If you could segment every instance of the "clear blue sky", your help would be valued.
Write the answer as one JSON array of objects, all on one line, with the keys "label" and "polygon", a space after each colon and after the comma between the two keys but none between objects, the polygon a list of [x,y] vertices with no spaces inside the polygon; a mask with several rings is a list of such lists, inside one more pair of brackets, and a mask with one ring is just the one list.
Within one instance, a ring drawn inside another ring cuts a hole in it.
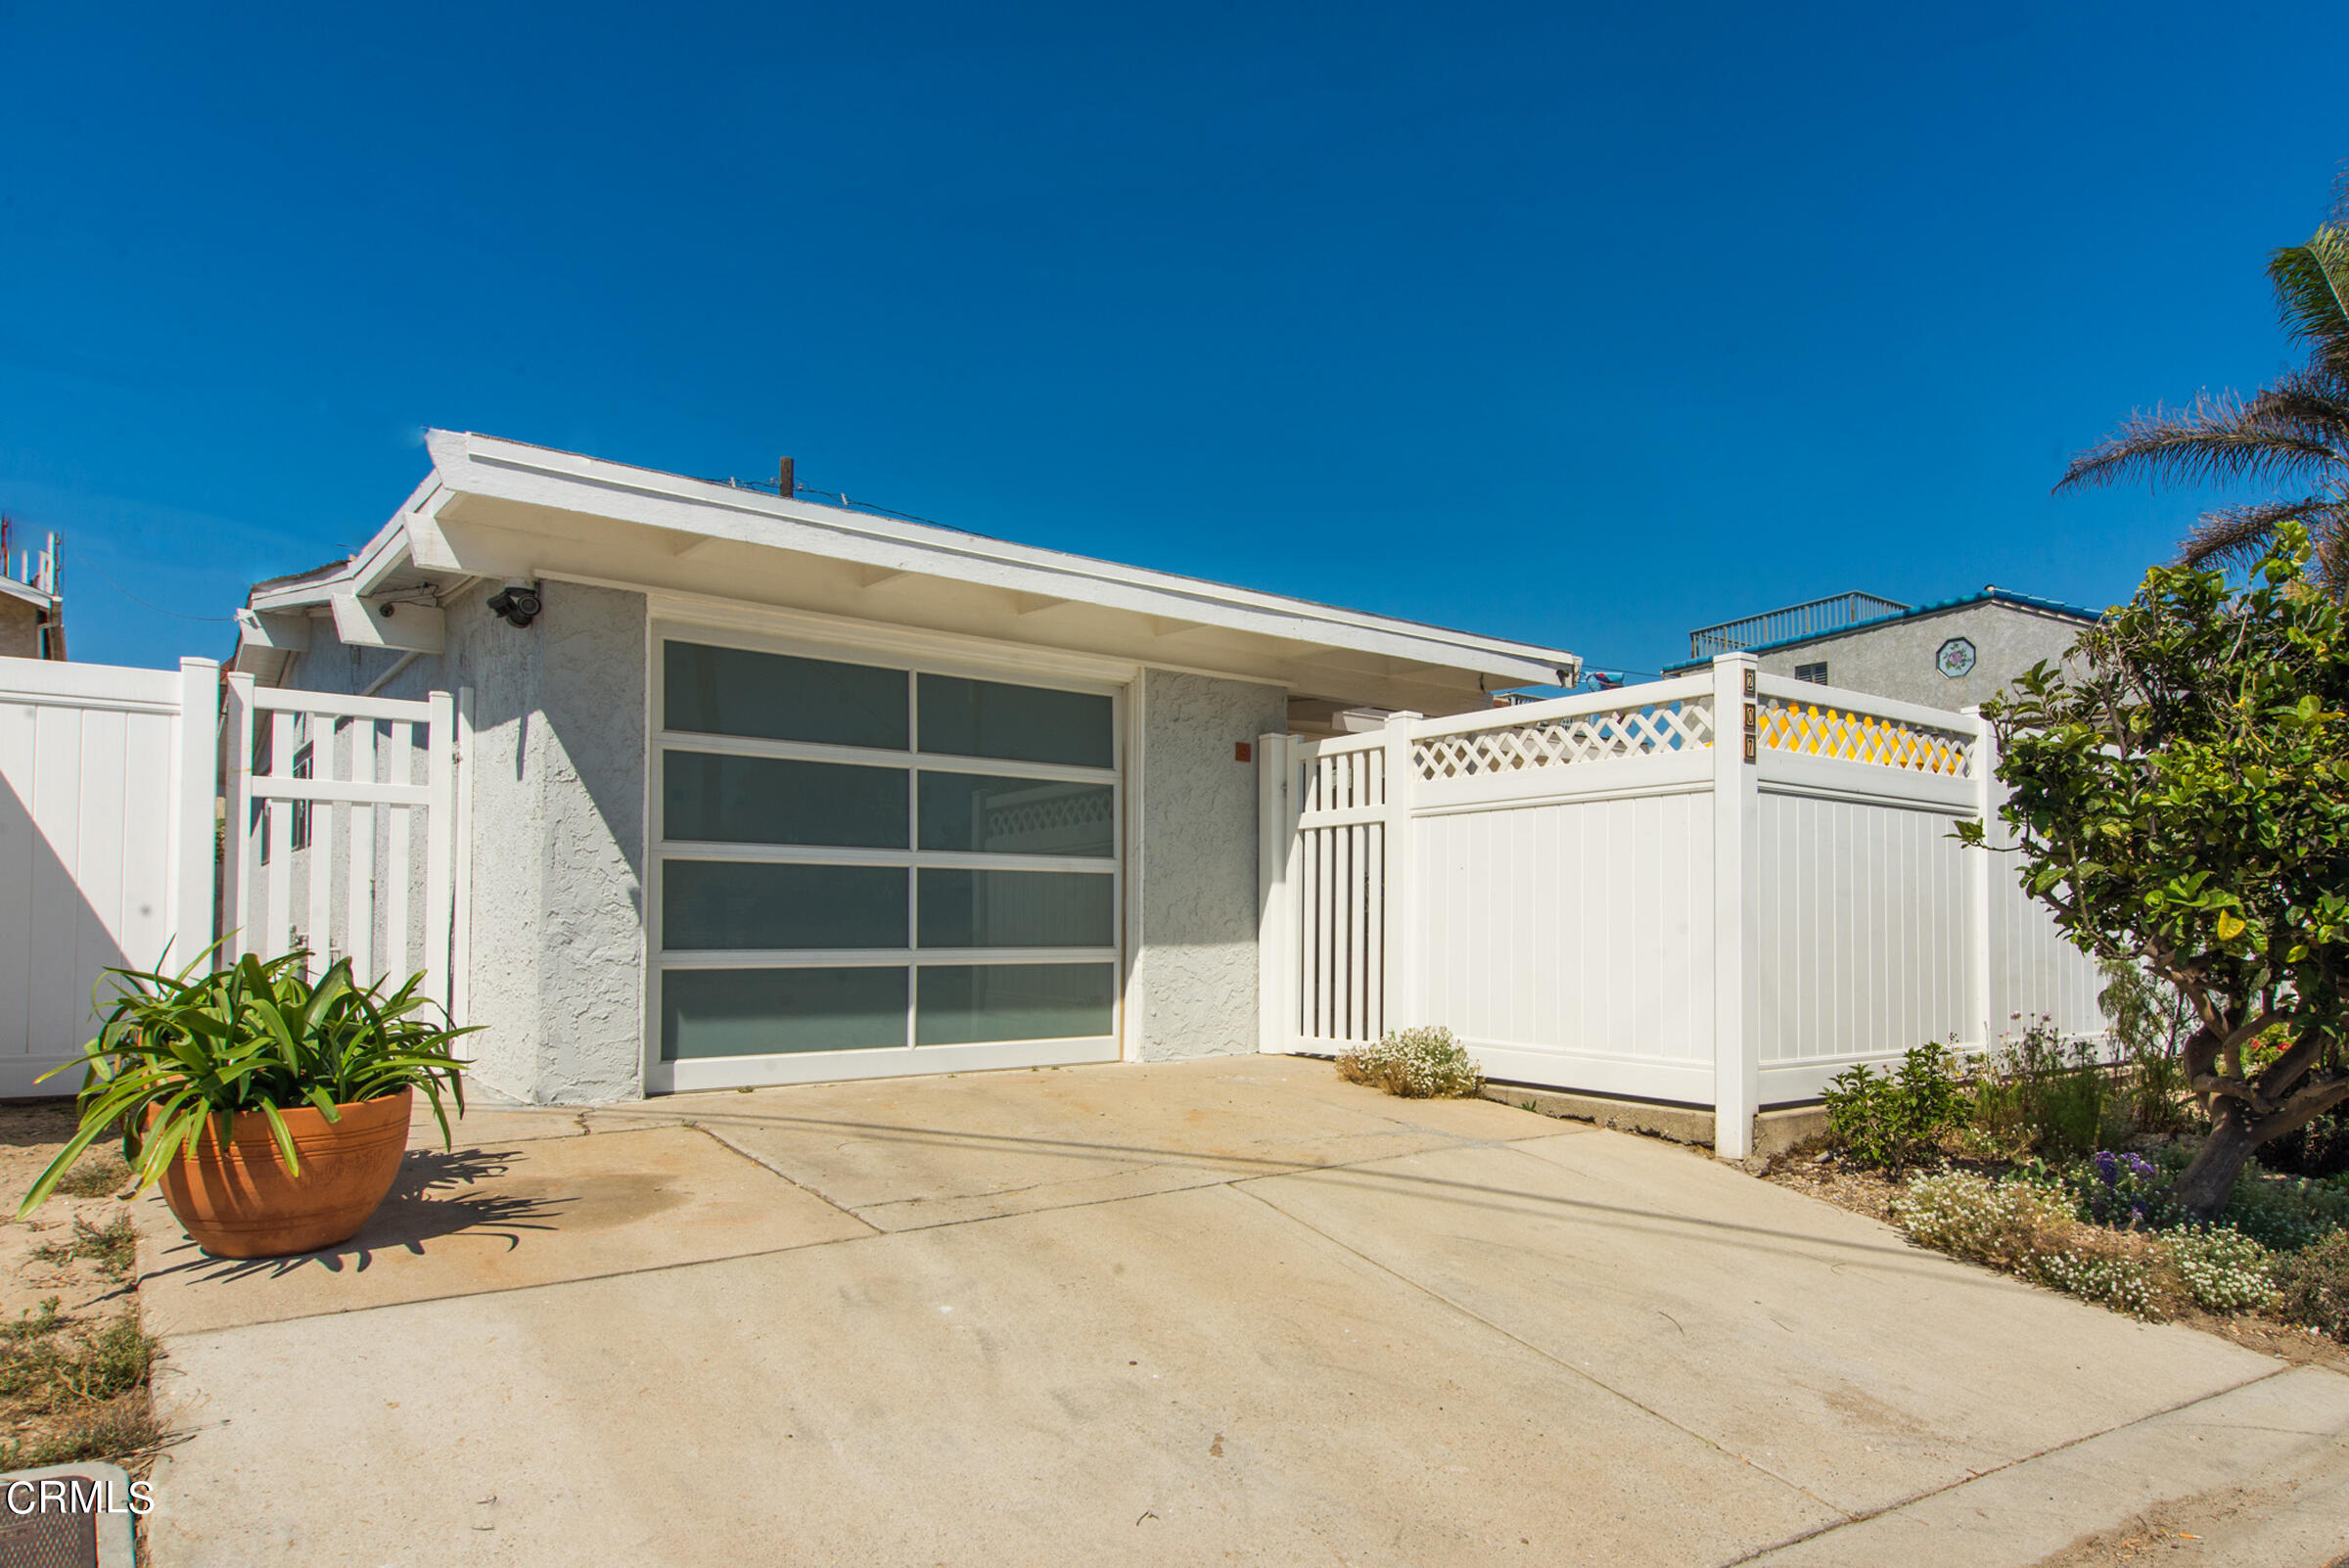
[{"label": "clear blue sky", "polygon": [[252,580],[339,558],[371,533],[424,472],[421,426],[462,427],[704,476],[765,475],[789,451],[804,482],[997,535],[1572,648],[1597,666],[1655,669],[1696,624],[1853,586],[1917,600],[1998,585],[2096,605],[2122,597],[2198,507],[2193,495],[2049,496],[2065,457],[2141,402],[2263,381],[2288,362],[2260,271],[2268,248],[2307,236],[2349,143],[2338,88],[2349,8],[2321,5],[1372,7],[335,7],[37,6],[0,5],[0,508],[67,535],[69,630],[76,658],[146,664],[227,649],[230,628],[150,612],[226,618]]}]

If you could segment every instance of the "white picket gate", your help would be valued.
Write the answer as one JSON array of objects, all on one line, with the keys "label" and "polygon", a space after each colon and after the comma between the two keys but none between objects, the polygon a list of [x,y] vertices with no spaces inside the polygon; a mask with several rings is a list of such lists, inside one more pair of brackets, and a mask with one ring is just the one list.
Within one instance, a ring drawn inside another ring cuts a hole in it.
[{"label": "white picket gate", "polygon": [[1726,655],[1699,676],[1441,719],[1397,715],[1381,733],[1315,741],[1261,736],[1260,1038],[1266,1050],[1327,1053],[1413,1023],[1451,1026],[1497,1080],[1716,1108],[1721,1150],[1742,1155],[1758,1107],[1813,1099],[1835,1073],[1937,1039],[1984,1049],[2021,1013],[2082,1036],[2103,1032],[2094,964],[2058,937],[2045,909],[2019,894],[2009,860],[1952,839],[1955,821],[1996,812],[1992,740],[1980,718],[1761,674],[1748,655]]},{"label": "white picket gate", "polygon": [[433,692],[420,701],[256,687],[249,675],[231,674],[223,716],[226,841],[220,869],[221,922],[226,956],[307,949],[313,974],[345,956],[363,981],[425,974],[424,991],[458,1010],[462,1004],[466,854],[458,825],[461,730],[469,717],[470,693]]}]

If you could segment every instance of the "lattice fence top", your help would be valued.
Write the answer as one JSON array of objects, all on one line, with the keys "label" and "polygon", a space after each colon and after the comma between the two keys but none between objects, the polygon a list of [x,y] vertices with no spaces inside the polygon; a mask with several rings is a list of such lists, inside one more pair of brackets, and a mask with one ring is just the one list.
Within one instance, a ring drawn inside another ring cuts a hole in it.
[{"label": "lattice fence top", "polygon": [[1939,729],[1889,717],[1861,714],[1776,697],[1763,697],[1758,717],[1759,742],[1766,748],[1853,761],[1957,778],[1970,777],[1974,738],[1961,732]]},{"label": "lattice fence top", "polygon": [[1051,785],[1035,792],[1037,798],[1024,801],[1015,799],[985,813],[986,833],[989,840],[1062,829],[1096,826],[1113,818],[1112,796],[1106,789],[1068,791],[1065,786]]},{"label": "lattice fence top", "polygon": [[1419,779],[1433,781],[1518,772],[1595,761],[1655,756],[1711,746],[1715,727],[1709,703],[1701,701],[1677,702],[1629,707],[1570,717],[1425,738],[1413,743],[1412,761]]}]

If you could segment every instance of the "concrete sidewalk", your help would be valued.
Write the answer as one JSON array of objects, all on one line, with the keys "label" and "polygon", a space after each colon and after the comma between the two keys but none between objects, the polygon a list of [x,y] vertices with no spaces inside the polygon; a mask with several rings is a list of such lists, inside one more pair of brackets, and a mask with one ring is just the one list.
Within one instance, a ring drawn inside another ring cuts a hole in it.
[{"label": "concrete sidewalk", "polygon": [[159,1465],[152,1544],[161,1568],[257,1564],[829,1563],[2033,1563],[2176,1499],[2300,1478],[2268,1508],[2263,1561],[2322,1563],[2349,1546],[2349,1377],[2284,1364],[2184,1327],[2143,1325],[1911,1249],[1887,1229],[1665,1144],[1560,1123],[1489,1102],[1402,1102],[1340,1083],[1323,1062],[1246,1058],[692,1095],[596,1112],[494,1112],[468,1119],[461,1154],[412,1160],[413,1186],[340,1253],[279,1266],[206,1261],[151,1204],[141,1290],[171,1354],[158,1392],[192,1437]]}]

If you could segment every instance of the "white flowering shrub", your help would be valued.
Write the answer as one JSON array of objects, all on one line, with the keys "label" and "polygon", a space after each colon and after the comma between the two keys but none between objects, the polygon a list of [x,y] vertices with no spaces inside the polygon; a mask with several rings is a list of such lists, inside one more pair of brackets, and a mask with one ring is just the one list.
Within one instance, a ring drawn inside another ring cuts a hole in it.
[{"label": "white flowering shrub", "polygon": [[2265,1310],[2274,1303],[2277,1293],[2272,1255],[2258,1241],[2225,1225],[2205,1226],[2186,1226],[2164,1233],[2158,1240],[2183,1279],[2187,1292],[2205,1310],[2223,1314]]},{"label": "white flowering shrub", "polygon": [[1971,1173],[1949,1172],[1912,1179],[1891,1205],[1892,1216],[1918,1243],[2008,1270],[2038,1283],[2142,1317],[2160,1316],[2167,1262],[2144,1237],[2084,1224],[2076,1219],[2066,1193],[2029,1180],[1997,1181]]},{"label": "white flowering shrub", "polygon": [[1963,1171],[1913,1177],[1891,1202],[1891,1216],[1917,1243],[2004,1269],[2043,1285],[2144,1318],[2162,1318],[2188,1300],[2216,1314],[2269,1309],[2277,1297],[2275,1258],[2260,1242],[2227,1225],[2183,1225],[2157,1232],[2094,1223],[2079,1218],[2070,1189],[2057,1182],[2021,1176],[2002,1182]]},{"label": "white flowering shrub", "polygon": [[1998,1182],[1971,1173],[1954,1171],[1911,1178],[1890,1204],[1893,1220],[1922,1245],[1975,1261],[2017,1269],[2024,1259],[2043,1250],[2042,1238],[2060,1238],[2073,1222],[2069,1204],[2062,1196],[2026,1181]]},{"label": "white flowering shrub", "polygon": [[1425,1027],[1390,1033],[1379,1041],[1349,1050],[1337,1058],[1338,1071],[1346,1080],[1374,1086],[1404,1098],[1476,1096],[1484,1086],[1484,1076],[1466,1050],[1446,1027]]},{"label": "white flowering shrub", "polygon": [[2167,1314],[2161,1310],[2163,1291],[2157,1264],[2143,1257],[2101,1255],[2066,1251],[2036,1255],[2021,1272],[2036,1282],[2143,1319],[2157,1320]]}]

